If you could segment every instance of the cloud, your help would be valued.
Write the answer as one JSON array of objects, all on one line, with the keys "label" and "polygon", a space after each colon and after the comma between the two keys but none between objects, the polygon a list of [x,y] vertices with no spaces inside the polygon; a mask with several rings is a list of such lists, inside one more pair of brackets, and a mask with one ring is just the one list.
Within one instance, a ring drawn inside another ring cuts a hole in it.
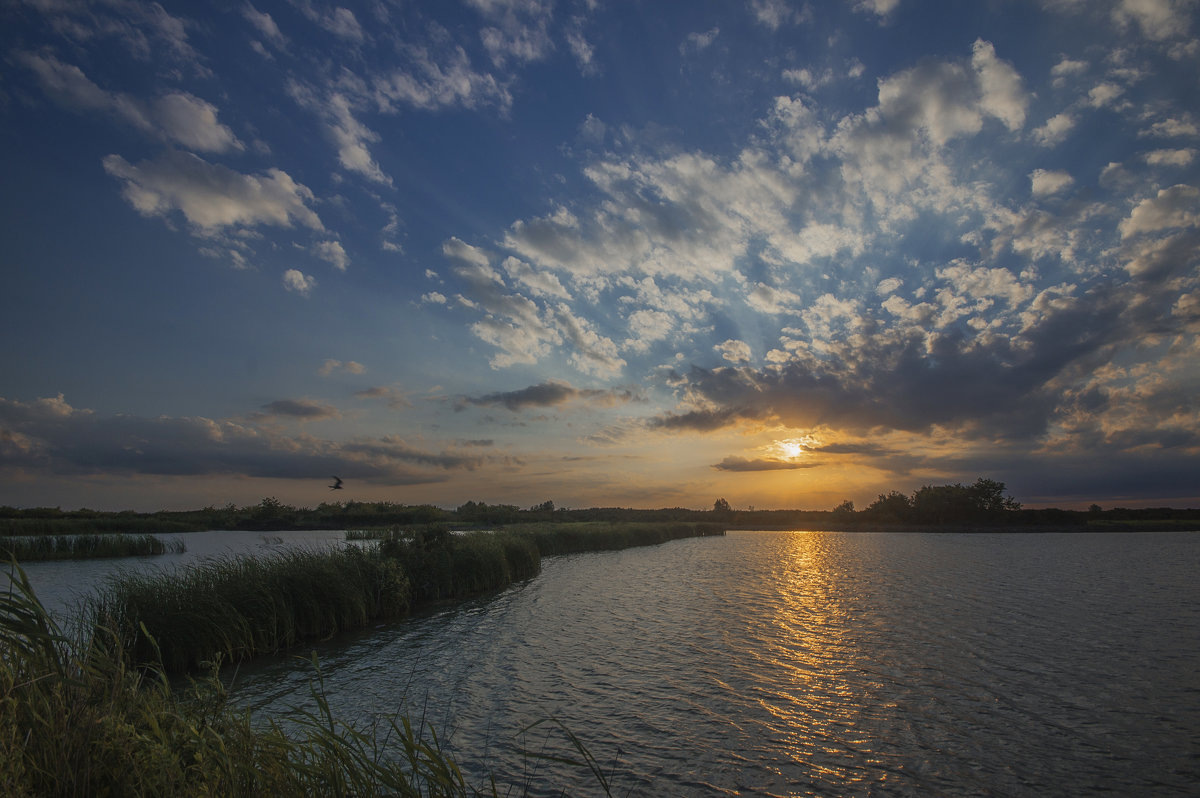
[{"label": "cloud", "polygon": [[531,408],[557,407],[572,402],[580,401],[595,406],[610,406],[631,401],[635,398],[629,390],[615,389],[579,389],[565,382],[557,380],[551,380],[514,391],[493,393],[478,397],[464,397],[459,400],[458,409],[468,406],[502,406],[513,412],[518,412]]},{"label": "cloud", "polygon": [[473,70],[468,55],[462,47],[454,46],[438,52],[431,51],[428,47],[412,45],[402,49],[407,65],[373,79],[373,96],[380,109],[385,112],[395,112],[397,104],[428,110],[459,106],[470,109],[494,105],[505,112],[512,106],[512,97],[507,87],[493,75]]},{"label": "cloud", "polygon": [[354,397],[364,399],[383,399],[389,407],[394,409],[411,407],[412,403],[404,393],[396,389],[385,386],[376,386],[355,393]]},{"label": "cloud", "polygon": [[1190,18],[1188,10],[1190,3],[1170,0],[1118,0],[1112,11],[1113,20],[1123,27],[1134,23],[1148,39],[1161,41],[1186,34],[1190,25]]},{"label": "cloud", "polygon": [[718,27],[714,27],[706,32],[693,32],[688,34],[679,49],[681,53],[685,53],[690,50],[697,52],[702,51],[710,47],[719,35],[720,31]]},{"label": "cloud", "polygon": [[253,5],[248,4],[242,8],[243,17],[253,25],[266,40],[276,47],[281,49],[287,47],[287,39],[280,30],[272,17],[267,13],[258,11]]},{"label": "cloud", "polygon": [[198,235],[210,235],[228,227],[242,228],[263,225],[289,227],[296,223],[315,230],[324,230],[323,224],[308,204],[315,198],[308,188],[296,182],[285,172],[274,168],[261,175],[245,175],[181,151],[168,151],[157,158],[134,165],[117,155],[108,155],[103,160],[104,169],[110,175],[124,181],[123,196],[134,208],[145,216],[164,217],[179,210]]},{"label": "cloud", "polygon": [[148,103],[126,94],[107,91],[93,82],[76,66],[64,63],[52,56],[19,51],[15,58],[35,73],[44,91],[66,107],[79,111],[93,111],[109,114],[145,133],[199,152],[220,153],[244,150],[244,146],[230,128],[218,121],[218,109],[210,103],[185,92],[167,93]]},{"label": "cloud", "polygon": [[1184,148],[1186,149],[1158,150],[1146,153],[1144,157],[1147,163],[1153,166],[1186,167],[1197,157],[1197,150],[1192,148]]},{"label": "cloud", "polygon": [[[453,451],[428,451],[394,436],[337,442],[305,436],[292,437],[244,423],[198,417],[168,417],[144,418],[126,415],[103,416],[90,410],[73,408],[61,396],[25,402],[0,398],[0,472],[48,475],[139,474],[179,476],[224,475],[301,480],[324,479],[330,473],[385,485],[425,484],[445,480],[447,472],[475,470],[487,460]],[[293,417],[305,418],[305,404],[301,403]],[[287,412],[288,403],[272,403]]]},{"label": "cloud", "polygon": [[314,249],[317,256],[334,266],[338,271],[345,272],[349,264],[349,259],[345,251],[340,242],[331,240],[320,242],[315,245]]},{"label": "cloud", "polygon": [[1031,182],[1031,188],[1033,196],[1045,196],[1060,192],[1071,186],[1074,181],[1068,172],[1060,171],[1053,171],[1041,169],[1036,169],[1029,175]]},{"label": "cloud", "polygon": [[289,291],[297,293],[307,297],[318,282],[313,277],[305,275],[297,269],[287,269],[283,275],[283,283],[285,288]]},{"label": "cloud", "polygon": [[340,413],[332,406],[305,399],[297,400],[279,400],[263,405],[264,416],[268,416],[292,418],[303,421],[315,421],[341,417]]},{"label": "cloud", "polygon": [[716,470],[734,472],[753,472],[808,469],[818,467],[820,463],[770,459],[748,459],[736,456],[729,456],[713,466]]},{"label": "cloud", "polygon": [[752,358],[752,352],[748,344],[743,341],[730,339],[714,346],[714,349],[719,352],[724,360],[736,364],[749,362]]},{"label": "cloud", "polygon": [[549,28],[552,18],[553,3],[540,0],[525,0],[519,3],[490,0],[468,0],[492,24],[480,30],[480,38],[492,61],[497,67],[503,67],[511,60],[520,63],[526,63],[543,60],[553,49],[553,43],[549,34]]},{"label": "cloud", "polygon": [[329,376],[336,372],[340,372],[348,374],[359,375],[367,372],[366,367],[362,364],[355,361],[342,361],[335,359],[326,359],[318,371],[319,376]]},{"label": "cloud", "polygon": [[[323,92],[292,79],[287,86],[287,93],[302,107],[319,115],[324,123],[327,135],[334,144],[341,167],[379,184],[391,186],[393,181],[382,169],[370,151],[370,146],[382,140],[379,135],[362,124],[355,116],[355,98],[342,91],[330,89]],[[366,94],[365,87],[355,87],[356,94]]]},{"label": "cloud", "polygon": [[1066,139],[1069,133],[1075,127],[1076,121],[1071,114],[1064,112],[1056,115],[1047,120],[1043,125],[1033,130],[1032,135],[1037,142],[1043,146],[1053,146],[1060,143]]},{"label": "cloud", "polygon": [[1158,192],[1155,197],[1142,200],[1119,226],[1122,238],[1174,228],[1194,227],[1200,224],[1200,187],[1178,184]]}]

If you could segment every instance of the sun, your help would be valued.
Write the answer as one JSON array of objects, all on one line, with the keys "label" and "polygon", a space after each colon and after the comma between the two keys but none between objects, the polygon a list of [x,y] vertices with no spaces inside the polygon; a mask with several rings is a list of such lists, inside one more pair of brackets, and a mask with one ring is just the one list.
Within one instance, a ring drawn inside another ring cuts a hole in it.
[{"label": "sun", "polygon": [[780,459],[787,460],[795,460],[804,456],[812,444],[812,440],[807,437],[803,438],[795,438],[783,439],[775,441],[773,445],[775,452]]}]

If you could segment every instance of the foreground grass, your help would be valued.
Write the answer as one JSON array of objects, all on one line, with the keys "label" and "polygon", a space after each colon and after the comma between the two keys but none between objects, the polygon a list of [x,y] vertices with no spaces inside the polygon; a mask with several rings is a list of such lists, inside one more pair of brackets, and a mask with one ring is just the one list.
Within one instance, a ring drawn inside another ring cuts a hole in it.
[{"label": "foreground grass", "polygon": [[51,560],[100,558],[158,555],[166,553],[181,553],[186,550],[185,544],[178,540],[166,542],[151,534],[81,534],[77,535],[48,535],[33,537],[0,538],[0,559],[24,562]]},{"label": "foreground grass", "polygon": [[373,543],[321,551],[292,549],[267,557],[244,556],[200,564],[174,572],[126,574],[113,580],[89,603],[87,625],[113,631],[112,642],[131,663],[154,663],[170,674],[200,671],[212,661],[234,662],[280,651],[403,616],[419,606],[492,592],[539,573],[542,556],[653,544],[700,534],[723,534],[721,527],[692,524],[529,524],[500,531],[452,534],[445,528],[393,529]]},{"label": "foreground grass", "polygon": [[435,737],[424,738],[404,716],[391,720],[384,729],[359,731],[336,720],[330,712],[317,680],[313,687],[318,709],[289,725],[287,734],[274,720],[265,726],[227,707],[216,673],[183,692],[172,689],[162,670],[134,666],[111,641],[113,630],[97,629],[89,639],[69,640],[38,602],[23,573],[18,571],[8,593],[0,595],[0,794],[20,798],[39,796],[464,796],[480,794],[467,786],[457,763],[442,752]]}]

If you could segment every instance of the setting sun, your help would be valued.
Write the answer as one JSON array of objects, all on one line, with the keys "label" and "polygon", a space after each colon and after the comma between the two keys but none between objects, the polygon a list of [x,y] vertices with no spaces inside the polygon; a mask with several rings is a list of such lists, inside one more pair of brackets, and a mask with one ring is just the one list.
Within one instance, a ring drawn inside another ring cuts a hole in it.
[{"label": "setting sun", "polygon": [[773,446],[776,453],[781,459],[792,460],[802,457],[814,444],[814,440],[809,435],[802,438],[791,438],[776,441]]}]

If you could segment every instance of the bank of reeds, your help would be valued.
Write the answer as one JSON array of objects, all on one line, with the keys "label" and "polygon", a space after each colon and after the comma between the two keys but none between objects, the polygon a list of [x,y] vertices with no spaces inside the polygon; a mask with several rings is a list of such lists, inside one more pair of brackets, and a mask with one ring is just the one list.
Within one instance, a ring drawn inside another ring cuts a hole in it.
[{"label": "bank of reeds", "polygon": [[0,794],[17,798],[84,796],[301,796],[422,796],[455,798],[480,794],[469,787],[454,760],[442,752],[431,731],[426,735],[401,715],[378,729],[357,730],[338,721],[329,710],[317,679],[312,687],[318,710],[290,721],[287,732],[273,720],[265,725],[226,705],[220,681],[213,675],[182,691],[173,688],[161,671],[133,665],[109,640],[119,633],[100,626],[91,638],[68,639],[41,606],[21,571],[16,571],[9,591],[0,594]]},{"label": "bank of reeds", "polygon": [[446,528],[394,529],[374,544],[319,551],[295,549],[264,557],[243,556],[193,565],[174,572],[124,574],[114,579],[89,603],[89,625],[115,630],[114,642],[133,663],[159,663],[169,673],[192,672],[217,659],[230,662],[281,651],[380,621],[402,617],[414,607],[488,593],[539,573],[541,556],[654,544],[682,537],[725,533],[720,526],[697,524],[535,524],[492,532],[452,533]]},{"label": "bank of reeds", "polygon": [[49,535],[0,538],[0,559],[24,562],[51,560],[101,558],[160,555],[166,553],[181,553],[187,549],[182,540],[164,541],[152,534],[79,534],[75,535]]},{"label": "bank of reeds", "polygon": [[532,540],[542,556],[548,556],[595,551],[604,551],[659,544],[673,540],[691,537],[725,535],[725,525],[705,522],[590,522],[564,523],[545,522],[509,525],[504,528],[506,532]]},{"label": "bank of reeds", "polygon": [[159,662],[171,673],[193,670],[219,658],[229,662],[284,650],[309,641],[326,639],[340,632],[362,628],[372,621],[400,617],[407,613],[411,596],[408,580],[399,562],[353,547],[324,551],[294,549],[263,557],[244,556],[200,563],[173,572],[131,573],[115,578],[89,603],[89,624],[114,630],[117,643],[135,663]]}]

